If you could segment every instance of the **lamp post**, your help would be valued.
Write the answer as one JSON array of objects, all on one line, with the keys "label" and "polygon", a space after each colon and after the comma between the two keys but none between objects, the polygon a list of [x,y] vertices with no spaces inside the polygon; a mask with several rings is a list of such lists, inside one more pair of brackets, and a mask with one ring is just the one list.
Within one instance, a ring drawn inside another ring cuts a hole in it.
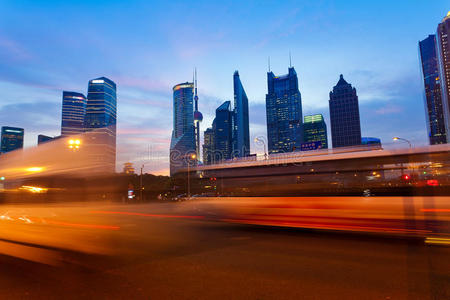
[{"label": "lamp post", "polygon": [[[399,141],[397,140],[403,141],[408,143],[409,147],[410,150],[412,147],[412,145],[410,141],[406,139],[399,137],[393,137],[393,141]],[[403,163],[401,163],[401,174],[402,178],[404,176]]]},{"label": "lamp post", "polygon": [[408,143],[410,150],[412,147],[412,145],[410,141],[406,139],[399,137],[393,137],[393,141],[395,141],[400,140]]},{"label": "lamp post", "polygon": [[190,159],[195,160],[197,156],[195,155],[197,154],[190,154],[188,155],[187,170],[187,177],[188,185],[187,198],[190,199]]},{"label": "lamp post", "polygon": [[257,144],[263,144],[264,150],[264,156],[266,160],[267,158],[267,154],[265,141],[262,139],[258,137],[255,137],[254,142]]},{"label": "lamp post", "polygon": [[140,202],[144,202],[142,201],[143,199],[143,171],[144,165],[143,163],[140,169]]}]

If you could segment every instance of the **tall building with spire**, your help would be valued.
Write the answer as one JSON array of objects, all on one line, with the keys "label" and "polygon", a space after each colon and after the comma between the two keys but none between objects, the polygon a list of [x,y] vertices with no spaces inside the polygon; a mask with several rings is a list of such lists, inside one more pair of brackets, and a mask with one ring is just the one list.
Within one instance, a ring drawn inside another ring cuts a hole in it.
[{"label": "tall building with spire", "polygon": [[268,92],[266,95],[266,107],[267,129],[268,147],[269,153],[278,153],[291,152],[300,147],[303,140],[302,107],[301,100],[301,96],[298,85],[298,78],[294,67],[289,67],[287,75],[277,76],[271,71],[267,72]]},{"label": "tall building with spire", "polygon": [[449,38],[450,34],[450,10],[438,26],[437,31],[437,51],[439,66],[440,80],[442,96],[443,116],[444,116],[446,137],[447,139],[447,143],[450,143],[450,44],[449,46],[450,40]]},{"label": "tall building with spire", "polygon": [[249,116],[248,99],[239,76],[239,72],[235,70],[233,77],[234,99],[233,134],[233,140],[232,157],[244,157],[249,156],[250,152],[250,145],[249,122]]},{"label": "tall building with spire", "polygon": [[347,83],[341,74],[338,82],[330,93],[329,106],[331,126],[332,142],[333,148],[360,145],[361,143],[361,134],[360,121],[358,97],[355,89],[351,84]]},{"label": "tall building with spire", "polygon": [[426,116],[428,136],[430,145],[446,143],[447,142],[442,97],[438,60],[436,48],[436,35],[429,35],[427,38],[419,42],[419,55],[421,63],[424,86]]},{"label": "tall building with spire", "polygon": [[197,157],[192,160],[192,154],[197,154],[196,133],[194,122],[194,82],[186,82],[184,83],[178,84],[173,87],[173,128],[170,147],[170,173],[172,177],[179,169],[186,168],[188,163],[191,165],[197,163]]},{"label": "tall building with spire", "polygon": [[195,131],[196,151],[196,158],[198,162],[200,159],[200,123],[201,123],[203,119],[203,115],[202,114],[198,109],[198,103],[197,82],[197,71],[195,68],[194,79],[194,103],[195,105],[194,110],[194,125]]}]

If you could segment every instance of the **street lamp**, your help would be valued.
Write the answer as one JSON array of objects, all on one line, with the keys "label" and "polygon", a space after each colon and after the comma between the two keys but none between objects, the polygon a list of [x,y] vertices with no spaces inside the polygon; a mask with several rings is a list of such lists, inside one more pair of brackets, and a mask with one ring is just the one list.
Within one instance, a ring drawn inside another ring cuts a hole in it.
[{"label": "street lamp", "polygon": [[267,159],[267,155],[266,146],[264,139],[258,138],[260,137],[255,137],[254,142],[257,144],[263,144],[264,150],[264,155],[265,159]]},{"label": "street lamp", "polygon": [[81,144],[81,140],[79,139],[70,139],[68,142],[68,146],[70,149],[77,150],[79,149]]},{"label": "street lamp", "polygon": [[187,173],[188,189],[187,198],[190,199],[190,160],[195,160],[197,156],[193,152],[193,154],[188,155],[189,161],[188,159],[187,166]]},{"label": "street lamp", "polygon": [[[408,143],[410,150],[412,147],[412,145],[410,141],[406,139],[398,137],[393,137],[393,141],[399,141],[397,140],[403,141]],[[401,163],[401,174],[402,178],[404,176],[403,163]],[[412,168],[414,171],[414,167],[412,164]]]},{"label": "street lamp", "polygon": [[397,141],[400,140],[408,143],[410,150],[412,147],[412,145],[410,141],[406,139],[399,137],[393,137],[393,141]]},{"label": "street lamp", "polygon": [[140,169],[140,199],[139,199],[142,203],[143,201],[143,171],[144,165],[143,163]]}]

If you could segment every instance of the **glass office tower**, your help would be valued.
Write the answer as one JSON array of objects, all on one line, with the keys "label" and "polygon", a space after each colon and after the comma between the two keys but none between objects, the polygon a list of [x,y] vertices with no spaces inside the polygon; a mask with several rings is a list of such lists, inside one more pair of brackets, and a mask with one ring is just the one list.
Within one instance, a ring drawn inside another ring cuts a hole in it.
[{"label": "glass office tower", "polygon": [[[233,129],[232,124],[233,112],[231,109],[231,101],[226,101],[216,109],[216,116],[213,123],[214,137],[214,162],[219,162],[225,160],[231,159],[232,153],[232,145]],[[246,148],[244,146],[242,149]]]},{"label": "glass office tower", "polygon": [[332,142],[334,148],[339,147],[343,147],[359,145],[361,144],[361,135],[360,120],[358,98],[355,88],[344,80],[342,73],[338,82],[330,93],[329,107],[331,124]]},{"label": "glass office tower", "polygon": [[86,98],[83,94],[75,92],[63,91],[62,112],[61,135],[63,137],[81,134],[84,132],[84,122],[86,110]]},{"label": "glass office tower", "polygon": [[233,136],[233,157],[247,157],[250,153],[250,146],[249,123],[249,116],[248,99],[240,79],[238,71],[235,71],[233,76],[234,98],[234,113]]},{"label": "glass office tower", "polygon": [[304,142],[321,142],[320,148],[327,149],[328,147],[327,130],[325,121],[322,114],[318,114],[314,115],[309,115],[304,117],[304,125],[303,123],[304,130]]},{"label": "glass office tower", "polygon": [[438,61],[436,53],[436,39],[435,35],[429,35],[427,38],[419,42],[419,52],[422,68],[422,72],[424,84],[425,96],[425,106],[427,111],[426,116],[429,141],[430,145],[446,143],[447,139],[445,129],[445,123],[443,111],[442,100]]},{"label": "glass office tower", "polygon": [[208,165],[212,164],[213,162],[214,148],[214,132],[213,128],[207,128],[204,132],[203,156],[203,164]]},{"label": "glass office tower", "polygon": [[294,151],[297,147],[299,150],[303,139],[302,110],[301,95],[298,86],[298,81],[297,74],[294,68],[290,67],[287,75],[279,76],[275,76],[273,72],[267,72],[268,88],[268,93],[266,96],[266,109],[267,127],[268,147],[269,153],[281,153]]},{"label": "glass office tower", "polygon": [[4,153],[23,148],[24,130],[23,128],[20,128],[4,126],[1,129],[1,152]]},{"label": "glass office tower", "polygon": [[450,10],[447,15],[443,20],[438,26],[437,31],[437,50],[439,66],[440,78],[442,97],[443,114],[445,123],[445,128],[447,143],[450,143],[450,47],[449,43],[450,41],[449,37],[450,33]]},{"label": "glass office tower", "polygon": [[116,83],[105,77],[101,77],[89,81],[86,110],[84,122],[86,133],[82,142],[82,146],[92,159],[93,167],[99,172],[115,172],[116,152],[116,126],[117,112]]},{"label": "glass office tower", "polygon": [[180,168],[186,168],[188,161],[191,166],[196,164],[198,158],[192,159],[191,155],[197,153],[196,146],[194,119],[194,108],[193,104],[194,92],[194,83],[186,82],[173,86],[173,128],[170,147],[170,173],[172,177]]}]

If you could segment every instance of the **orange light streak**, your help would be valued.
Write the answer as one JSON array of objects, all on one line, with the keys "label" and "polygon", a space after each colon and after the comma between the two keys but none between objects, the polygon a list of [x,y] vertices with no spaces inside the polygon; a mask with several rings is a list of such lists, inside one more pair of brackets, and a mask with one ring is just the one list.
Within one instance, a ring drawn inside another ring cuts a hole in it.
[{"label": "orange light streak", "polygon": [[116,214],[120,215],[139,216],[155,217],[168,218],[177,218],[196,219],[204,219],[204,216],[195,216],[177,215],[157,214],[150,214],[144,213],[130,212],[110,211],[90,211],[90,213],[99,214]]}]

